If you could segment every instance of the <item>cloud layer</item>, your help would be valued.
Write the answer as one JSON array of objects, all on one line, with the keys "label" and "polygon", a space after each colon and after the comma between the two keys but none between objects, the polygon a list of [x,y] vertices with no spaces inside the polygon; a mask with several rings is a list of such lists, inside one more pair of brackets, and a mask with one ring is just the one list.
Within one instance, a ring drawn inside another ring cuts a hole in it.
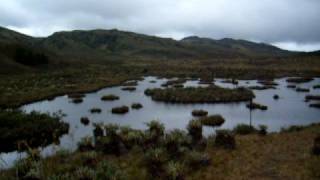
[{"label": "cloud layer", "polygon": [[261,0],[257,1],[251,0],[147,0],[56,0],[2,0],[0,8],[0,25],[31,35],[38,36],[46,36],[56,31],[78,29],[112,29],[114,28],[148,34],[174,38],[179,39],[185,36],[195,35],[219,39],[227,37],[238,39],[244,39],[256,41],[261,41],[274,44],[287,49],[298,50],[313,50],[318,48],[320,43],[320,0]]}]

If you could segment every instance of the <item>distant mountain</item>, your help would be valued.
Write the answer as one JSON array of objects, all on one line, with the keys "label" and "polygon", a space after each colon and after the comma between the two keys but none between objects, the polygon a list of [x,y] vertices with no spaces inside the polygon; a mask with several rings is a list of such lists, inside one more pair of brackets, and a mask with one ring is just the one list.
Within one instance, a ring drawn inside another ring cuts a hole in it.
[{"label": "distant mountain", "polygon": [[129,59],[142,58],[148,60],[159,59],[157,60],[166,59],[170,60],[181,59],[214,59],[218,58],[222,59],[235,58],[249,58],[253,59],[264,58],[281,57],[291,55],[296,53],[277,48],[277,47],[263,43],[257,43],[244,40],[236,40],[228,38],[217,40],[206,38],[202,38],[195,36],[187,37],[179,41],[169,38],[163,38],[116,30],[80,30],[57,32],[45,38],[36,38],[29,36],[4,28],[0,28],[0,59],[1,71],[7,67],[17,67],[23,69],[55,63],[59,62],[64,63],[69,63],[82,61],[87,63],[94,62],[102,62],[109,59]]},{"label": "distant mountain", "polygon": [[229,38],[225,38],[220,40],[216,40],[208,38],[202,38],[195,36],[190,36],[192,37],[187,37],[181,40],[182,43],[188,45],[195,47],[197,49],[202,49],[202,51],[207,52],[218,53],[223,56],[228,54],[230,55],[244,57],[264,57],[281,56],[285,56],[291,54],[290,52],[268,44],[262,43],[257,43],[244,40],[236,40]]}]

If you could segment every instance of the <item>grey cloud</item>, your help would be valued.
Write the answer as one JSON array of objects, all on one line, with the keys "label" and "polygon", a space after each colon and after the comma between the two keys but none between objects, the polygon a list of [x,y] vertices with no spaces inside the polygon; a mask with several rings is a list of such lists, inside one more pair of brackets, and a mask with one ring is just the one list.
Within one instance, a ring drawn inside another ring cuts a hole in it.
[{"label": "grey cloud", "polygon": [[0,10],[0,25],[8,27],[37,36],[45,36],[59,30],[84,29],[106,28],[107,29],[115,28],[153,35],[157,35],[176,38],[181,38],[188,35],[196,35],[218,39],[226,37],[259,41],[282,45],[286,42],[291,42],[299,44],[316,44],[320,42],[320,0],[261,0],[257,1],[249,0],[164,0],[77,0],[57,0],[53,1],[47,0],[3,0]]}]

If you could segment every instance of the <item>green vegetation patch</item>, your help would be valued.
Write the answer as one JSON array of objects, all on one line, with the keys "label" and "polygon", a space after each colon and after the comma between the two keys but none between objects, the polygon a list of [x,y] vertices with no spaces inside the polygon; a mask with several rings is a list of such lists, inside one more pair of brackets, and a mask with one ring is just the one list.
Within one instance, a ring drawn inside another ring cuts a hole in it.
[{"label": "green vegetation patch", "polygon": [[1,143],[0,152],[10,152],[16,150],[24,150],[30,147],[35,148],[33,147],[45,146],[54,142],[58,142],[60,136],[68,132],[69,128],[69,125],[61,121],[60,117],[57,115],[51,116],[48,114],[44,114],[36,112],[26,113],[19,111],[16,110],[12,111],[0,111],[0,145]]},{"label": "green vegetation patch", "polygon": [[247,89],[243,88],[232,89],[224,88],[216,86],[212,86],[208,87],[199,87],[175,88],[159,89],[161,88],[151,89],[147,89],[144,94],[151,96],[153,100],[157,101],[161,101],[173,103],[213,103],[234,102],[247,101],[253,98],[254,96],[253,92]]}]

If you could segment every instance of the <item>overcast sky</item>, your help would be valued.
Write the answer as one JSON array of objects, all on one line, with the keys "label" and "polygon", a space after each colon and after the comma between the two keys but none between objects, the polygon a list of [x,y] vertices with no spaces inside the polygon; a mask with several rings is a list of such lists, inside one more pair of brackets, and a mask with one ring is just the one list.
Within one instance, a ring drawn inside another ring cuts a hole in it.
[{"label": "overcast sky", "polygon": [[245,39],[260,42],[264,42],[273,44],[285,49],[307,51],[317,50],[320,49],[320,0],[1,0],[0,13],[0,25],[29,35],[38,36],[47,36],[56,31],[79,29],[111,29],[116,28],[120,30],[124,30],[147,34],[180,39],[186,36],[194,35],[219,39],[227,37],[238,39]]}]

